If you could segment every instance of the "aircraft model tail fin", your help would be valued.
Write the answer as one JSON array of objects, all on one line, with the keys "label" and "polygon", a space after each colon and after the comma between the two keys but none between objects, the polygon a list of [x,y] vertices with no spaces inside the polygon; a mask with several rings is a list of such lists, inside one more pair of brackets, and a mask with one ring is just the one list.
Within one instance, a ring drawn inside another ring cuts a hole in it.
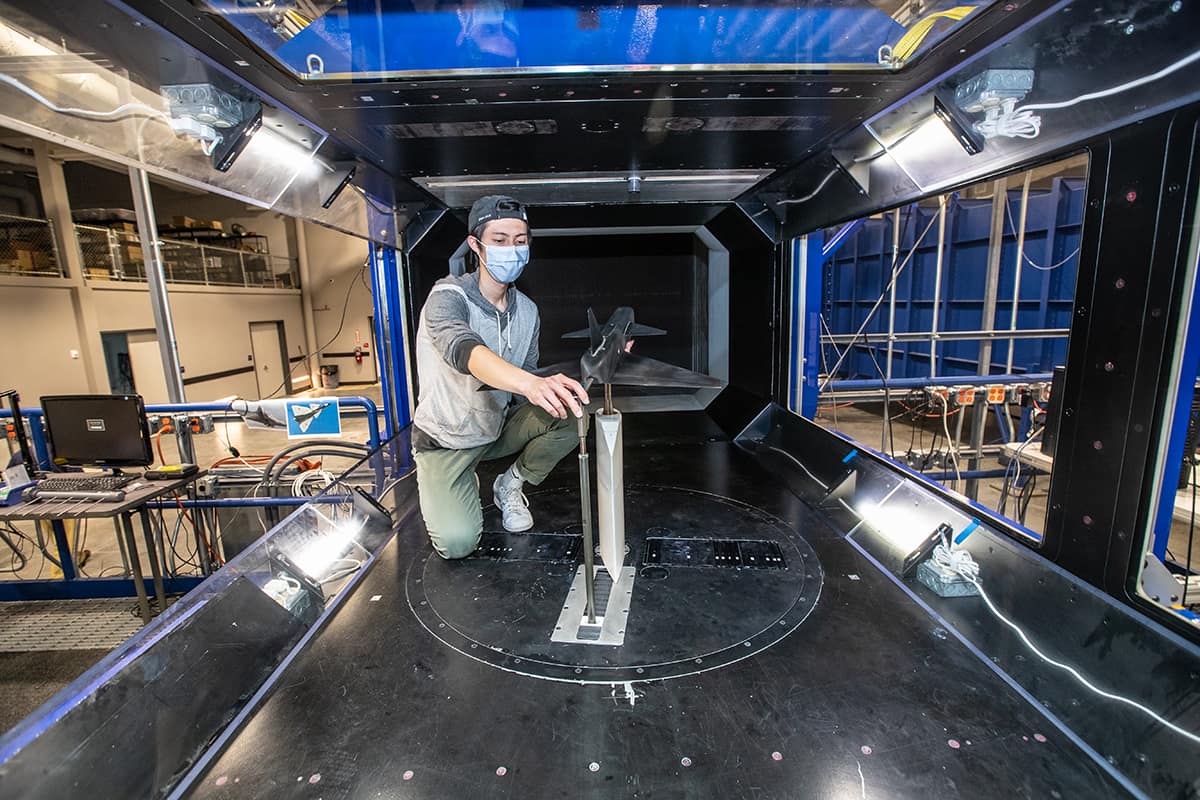
[{"label": "aircraft model tail fin", "polygon": [[719,379],[654,359],[638,356],[631,353],[623,357],[611,380],[612,384],[640,386],[696,388],[717,388],[724,385]]},{"label": "aircraft model tail fin", "polygon": [[569,332],[562,335],[562,339],[589,339],[591,344],[591,349],[594,350],[599,347],[602,342],[602,328],[595,316],[593,309],[589,307],[587,314],[589,324],[589,328]]},{"label": "aircraft model tail fin", "polygon": [[589,326],[591,348],[595,350],[601,346],[603,340],[602,335],[602,328],[597,320],[593,310],[590,306],[587,313]]}]

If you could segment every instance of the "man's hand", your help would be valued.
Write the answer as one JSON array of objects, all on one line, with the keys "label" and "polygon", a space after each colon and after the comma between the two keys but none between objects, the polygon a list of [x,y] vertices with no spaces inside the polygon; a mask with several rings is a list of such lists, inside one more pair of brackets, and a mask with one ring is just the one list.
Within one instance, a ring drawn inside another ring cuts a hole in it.
[{"label": "man's hand", "polygon": [[530,379],[520,392],[524,396],[531,402],[558,419],[567,419],[567,408],[576,417],[582,417],[584,412],[579,403],[588,404],[590,400],[584,388],[575,380],[560,373],[545,378],[529,375]]}]

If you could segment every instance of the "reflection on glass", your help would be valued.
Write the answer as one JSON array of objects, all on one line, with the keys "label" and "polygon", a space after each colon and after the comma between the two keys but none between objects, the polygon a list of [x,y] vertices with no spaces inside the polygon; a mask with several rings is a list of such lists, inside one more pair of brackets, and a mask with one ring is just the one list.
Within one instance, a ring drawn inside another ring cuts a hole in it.
[{"label": "reflection on glass", "polygon": [[[970,186],[865,220],[825,264],[824,304],[819,314],[821,390],[817,421],[888,455],[895,461],[1005,516],[1033,542],[1044,535],[1047,496],[1054,467],[1054,434],[1057,422],[1054,374],[1065,361],[1074,304],[1075,277],[1082,231],[1087,158],[1080,156],[1001,180]],[[934,157],[937,138],[913,136],[894,146]],[[925,123],[933,130],[947,130],[938,118]],[[947,133],[941,147],[959,149]],[[838,231],[825,231],[826,242]]]},{"label": "reflection on glass", "polygon": [[816,3],[785,2],[696,4],[611,2],[555,5],[508,0],[466,0],[462,2],[382,2],[356,7],[326,2],[302,4],[306,11],[279,8],[275,3],[250,4],[231,0],[209,0],[208,10],[219,14],[294,74],[307,79],[392,76],[406,73],[509,70],[578,71],[594,68],[703,68],[745,65],[791,67],[804,64],[872,69],[891,69],[890,52],[904,40],[904,52],[910,54],[939,40],[983,3],[933,3],[922,9],[922,18],[933,17],[923,26],[907,4],[885,5],[859,0]]}]

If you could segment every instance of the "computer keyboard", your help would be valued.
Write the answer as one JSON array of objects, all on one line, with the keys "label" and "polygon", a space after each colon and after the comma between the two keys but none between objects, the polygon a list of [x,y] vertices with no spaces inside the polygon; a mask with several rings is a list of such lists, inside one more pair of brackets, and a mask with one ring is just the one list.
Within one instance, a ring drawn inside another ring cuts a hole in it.
[{"label": "computer keyboard", "polygon": [[38,481],[36,488],[39,493],[50,492],[110,492],[117,491],[136,480],[138,476],[128,475],[82,475],[78,477],[59,477],[45,478]]},{"label": "computer keyboard", "polygon": [[26,495],[31,500],[86,500],[104,502],[119,502],[125,499],[123,487],[138,479],[136,475],[80,475],[79,476],[46,478],[39,481]]}]

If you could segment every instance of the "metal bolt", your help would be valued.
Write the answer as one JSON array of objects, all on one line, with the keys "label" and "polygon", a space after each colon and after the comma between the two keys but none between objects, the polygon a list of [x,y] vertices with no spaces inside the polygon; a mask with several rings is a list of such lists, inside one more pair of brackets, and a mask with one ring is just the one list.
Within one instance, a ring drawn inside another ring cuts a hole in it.
[{"label": "metal bolt", "polygon": [[1127,284],[1126,280],[1123,278],[1117,278],[1114,284],[1117,289],[1124,289]]},{"label": "metal bolt", "polygon": [[1171,12],[1176,13],[1181,10],[1182,4],[1180,0],[1176,0],[1169,7]]},{"label": "metal bolt", "polygon": [[1133,203],[1137,198],[1137,192],[1133,190],[1129,190],[1125,196],[1126,202]]},{"label": "metal bolt", "polygon": [[1115,370],[1115,364],[1110,361],[1109,362],[1105,362],[1104,367],[1105,372],[1111,372]]},{"label": "metal bolt", "polygon": [[1135,26],[1132,24],[1128,24],[1124,29],[1124,33],[1127,35],[1131,35],[1135,30]]},{"label": "metal bolt", "polygon": [[1093,518],[1089,515],[1083,515],[1082,521],[1085,526],[1091,526],[1094,522]]},{"label": "metal bolt", "polygon": [[1103,443],[1099,440],[1095,440],[1092,444],[1093,448],[1098,451],[1103,449]]}]

